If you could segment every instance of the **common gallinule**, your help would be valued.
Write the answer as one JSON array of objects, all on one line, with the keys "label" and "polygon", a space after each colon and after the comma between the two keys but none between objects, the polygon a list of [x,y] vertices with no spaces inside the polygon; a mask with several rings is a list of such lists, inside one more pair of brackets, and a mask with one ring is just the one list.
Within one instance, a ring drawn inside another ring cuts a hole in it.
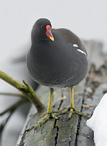
[{"label": "common gallinule", "polygon": [[81,41],[74,33],[69,30],[65,29],[52,29],[52,27],[51,22],[47,19],[42,18],[37,20],[33,27],[31,34],[31,38],[32,44],[27,56],[27,66],[31,76],[33,80],[42,85],[49,86],[50,88],[50,95],[48,107],[47,111],[47,115],[36,124],[35,127],[37,127],[47,119],[50,117],[57,118],[52,112],[52,101],[54,88],[61,88],[70,87],[71,89],[71,102],[70,106],[71,112],[72,113],[74,107],[73,96],[73,87],[83,80],[87,72],[88,65],[87,58],[87,53]]}]

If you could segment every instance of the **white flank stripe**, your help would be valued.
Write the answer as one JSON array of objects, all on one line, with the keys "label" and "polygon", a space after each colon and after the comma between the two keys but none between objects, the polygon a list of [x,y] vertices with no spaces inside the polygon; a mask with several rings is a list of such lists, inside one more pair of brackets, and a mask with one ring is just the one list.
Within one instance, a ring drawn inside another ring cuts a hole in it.
[{"label": "white flank stripe", "polygon": [[73,47],[78,47],[78,45],[77,44],[73,44]]},{"label": "white flank stripe", "polygon": [[76,50],[86,55],[87,54],[83,51],[79,49]]}]

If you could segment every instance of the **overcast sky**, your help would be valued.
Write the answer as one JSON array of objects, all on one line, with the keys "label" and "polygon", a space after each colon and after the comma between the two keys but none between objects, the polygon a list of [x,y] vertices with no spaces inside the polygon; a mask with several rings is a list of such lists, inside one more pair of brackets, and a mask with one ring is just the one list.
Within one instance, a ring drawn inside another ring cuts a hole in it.
[{"label": "overcast sky", "polygon": [[106,42],[107,34],[107,1],[105,0],[52,0],[0,0],[0,49],[3,53],[0,53],[0,58],[2,58],[10,55],[16,53],[16,51],[28,43],[30,39],[30,35],[31,29],[34,23],[38,18],[45,17],[50,19],[53,27],[58,28],[62,27],[70,29],[80,37],[84,39],[92,39],[101,40]]}]

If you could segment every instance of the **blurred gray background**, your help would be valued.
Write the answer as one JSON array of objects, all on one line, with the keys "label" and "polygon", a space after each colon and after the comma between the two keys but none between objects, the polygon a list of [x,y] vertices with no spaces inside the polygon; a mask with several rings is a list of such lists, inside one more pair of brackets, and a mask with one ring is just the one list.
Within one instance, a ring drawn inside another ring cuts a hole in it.
[{"label": "blurred gray background", "polygon": [[[87,39],[85,40],[92,39],[102,41],[104,44],[103,52],[107,52],[107,1],[105,0],[48,0],[0,0],[0,70],[4,71],[15,78],[21,81],[22,79],[29,80],[25,64],[13,64],[15,58],[21,57],[25,55],[30,46],[30,35],[32,27],[35,21],[39,18],[43,17],[47,18],[51,21],[53,28],[67,28],[71,30],[76,34],[82,39]],[[8,146],[14,146],[16,142],[25,120],[25,116],[21,115],[19,109],[12,117],[4,131],[3,136],[2,146],[6,146],[8,142]],[[20,98],[9,97],[0,95],[0,112],[13,103]],[[18,92],[16,90],[0,80],[0,92]],[[0,122],[2,119],[0,116]]]},{"label": "blurred gray background", "polygon": [[43,17],[50,19],[54,28],[58,28],[62,27],[67,28],[71,30],[77,34],[80,37],[84,39],[96,39],[101,40],[106,42],[107,34],[107,1],[105,0],[66,0],[68,1],[60,0],[41,0],[43,1],[35,0],[4,0],[0,0],[0,49],[3,53],[0,53],[0,62],[2,58],[3,62],[4,61],[3,57],[9,57],[13,56],[16,52],[16,50],[20,50],[20,48],[22,52],[24,50],[23,46],[27,44],[30,39],[30,34],[32,26],[37,19]]}]

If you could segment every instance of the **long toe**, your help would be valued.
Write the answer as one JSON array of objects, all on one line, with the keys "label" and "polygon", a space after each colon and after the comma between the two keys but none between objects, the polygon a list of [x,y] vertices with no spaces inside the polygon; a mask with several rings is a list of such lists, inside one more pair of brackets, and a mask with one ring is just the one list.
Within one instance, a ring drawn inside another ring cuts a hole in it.
[{"label": "long toe", "polygon": [[49,117],[54,119],[58,119],[58,118],[55,114],[51,113],[50,115],[49,113]]},{"label": "long toe", "polygon": [[37,129],[43,124],[50,118],[53,119],[51,118],[56,119],[58,119],[58,117],[52,113],[48,113],[36,123],[26,130],[25,132],[27,132],[33,129],[37,130],[35,129]]},{"label": "long toe", "polygon": [[71,108],[69,107],[62,110],[54,111],[52,112],[57,113],[55,115],[57,116],[65,114],[69,112],[68,118],[70,119],[71,118],[73,113],[75,113],[82,116],[89,118],[90,118],[88,115],[81,112],[80,112],[74,108]]},{"label": "long toe", "polygon": [[80,112],[74,108],[75,109],[73,109],[75,113],[81,116],[83,116],[89,118],[90,118],[90,116],[81,112]]}]

